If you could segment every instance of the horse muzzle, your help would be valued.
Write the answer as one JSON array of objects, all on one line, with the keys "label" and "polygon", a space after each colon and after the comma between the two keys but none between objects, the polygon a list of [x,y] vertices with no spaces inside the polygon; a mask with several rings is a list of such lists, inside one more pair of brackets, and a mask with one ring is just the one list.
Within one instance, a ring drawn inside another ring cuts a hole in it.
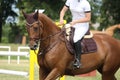
[{"label": "horse muzzle", "polygon": [[38,42],[33,42],[31,40],[29,46],[31,50],[36,50],[38,47]]}]

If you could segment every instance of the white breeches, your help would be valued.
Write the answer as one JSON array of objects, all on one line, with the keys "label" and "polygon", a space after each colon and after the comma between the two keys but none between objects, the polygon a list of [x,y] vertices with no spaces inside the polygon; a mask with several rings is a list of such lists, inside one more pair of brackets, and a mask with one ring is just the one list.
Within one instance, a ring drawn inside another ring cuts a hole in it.
[{"label": "white breeches", "polygon": [[76,26],[75,28],[74,26],[75,30],[73,40],[75,44],[78,40],[81,40],[84,35],[85,35],[89,28],[89,26]]}]

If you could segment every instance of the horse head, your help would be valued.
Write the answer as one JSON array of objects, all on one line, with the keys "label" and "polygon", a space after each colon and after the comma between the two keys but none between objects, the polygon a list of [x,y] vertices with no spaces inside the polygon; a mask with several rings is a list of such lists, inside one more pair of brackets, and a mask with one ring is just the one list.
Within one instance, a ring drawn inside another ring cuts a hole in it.
[{"label": "horse head", "polygon": [[41,30],[42,25],[38,18],[39,16],[39,15],[38,11],[34,13],[28,14],[26,14],[26,13],[22,11],[23,14],[26,20],[26,28],[30,39],[29,43],[30,49],[34,50],[37,49],[38,45],[38,41],[39,41],[41,34],[41,32],[42,28]]}]

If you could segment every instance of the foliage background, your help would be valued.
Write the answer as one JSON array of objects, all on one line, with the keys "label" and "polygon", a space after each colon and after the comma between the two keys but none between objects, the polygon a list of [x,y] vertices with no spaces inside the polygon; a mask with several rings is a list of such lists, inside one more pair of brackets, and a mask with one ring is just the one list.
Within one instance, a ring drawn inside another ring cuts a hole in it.
[{"label": "foliage background", "polygon": [[[37,9],[45,9],[44,15],[45,14],[49,17],[54,21],[59,21],[59,15],[60,11],[64,5],[66,1],[67,0],[0,0],[0,33],[0,42],[2,42],[7,43],[5,42],[12,43],[20,43],[22,42],[15,39],[22,39],[20,38],[24,35],[27,36],[27,34],[24,25],[25,27],[25,20],[21,12],[21,10],[23,10],[27,13],[29,13],[33,12]],[[98,30],[106,29],[107,28],[112,25],[120,23],[120,15],[119,17],[120,12],[120,8],[119,3],[120,5],[120,0],[87,0],[90,2],[92,11],[92,15],[91,24],[98,23],[100,23],[100,27],[99,25]],[[69,23],[71,20],[71,14],[72,13],[68,12],[65,17],[65,18]],[[116,30],[115,33],[114,37],[119,38],[118,30]],[[13,4],[15,9],[16,8],[19,9],[19,12],[15,12],[13,9]],[[6,19],[7,20],[10,15],[13,19],[10,19],[8,23],[6,23]],[[15,21],[16,17],[18,19],[17,22]],[[94,29],[93,27],[90,28]]]}]

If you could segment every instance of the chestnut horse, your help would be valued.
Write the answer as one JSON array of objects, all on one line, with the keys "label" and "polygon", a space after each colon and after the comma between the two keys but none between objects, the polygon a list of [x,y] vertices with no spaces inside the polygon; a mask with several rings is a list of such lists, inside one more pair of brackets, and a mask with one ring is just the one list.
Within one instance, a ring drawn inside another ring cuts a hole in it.
[{"label": "chestnut horse", "polygon": [[59,77],[63,75],[76,75],[90,72],[91,71],[96,69],[100,72],[102,76],[102,80],[118,80],[115,78],[115,74],[118,69],[119,69],[120,65],[120,41],[117,40],[108,35],[104,34],[95,34],[94,37],[93,37],[96,42],[98,49],[96,52],[88,54],[82,54],[81,59],[82,66],[78,69],[73,69],[71,66],[73,59],[74,61],[74,57],[75,56],[71,55],[66,46],[65,39],[64,37],[61,29],[55,25],[55,23],[48,17],[44,14],[38,13],[38,10],[37,12],[29,14],[26,14],[24,11],[23,14],[26,20],[27,21],[26,26],[29,36],[30,40],[29,45],[30,43],[30,48],[34,50],[37,49],[38,43],[39,41],[40,43],[39,48],[39,52],[37,56],[38,58],[38,63],[40,67],[39,70],[39,80],[55,80]]}]

